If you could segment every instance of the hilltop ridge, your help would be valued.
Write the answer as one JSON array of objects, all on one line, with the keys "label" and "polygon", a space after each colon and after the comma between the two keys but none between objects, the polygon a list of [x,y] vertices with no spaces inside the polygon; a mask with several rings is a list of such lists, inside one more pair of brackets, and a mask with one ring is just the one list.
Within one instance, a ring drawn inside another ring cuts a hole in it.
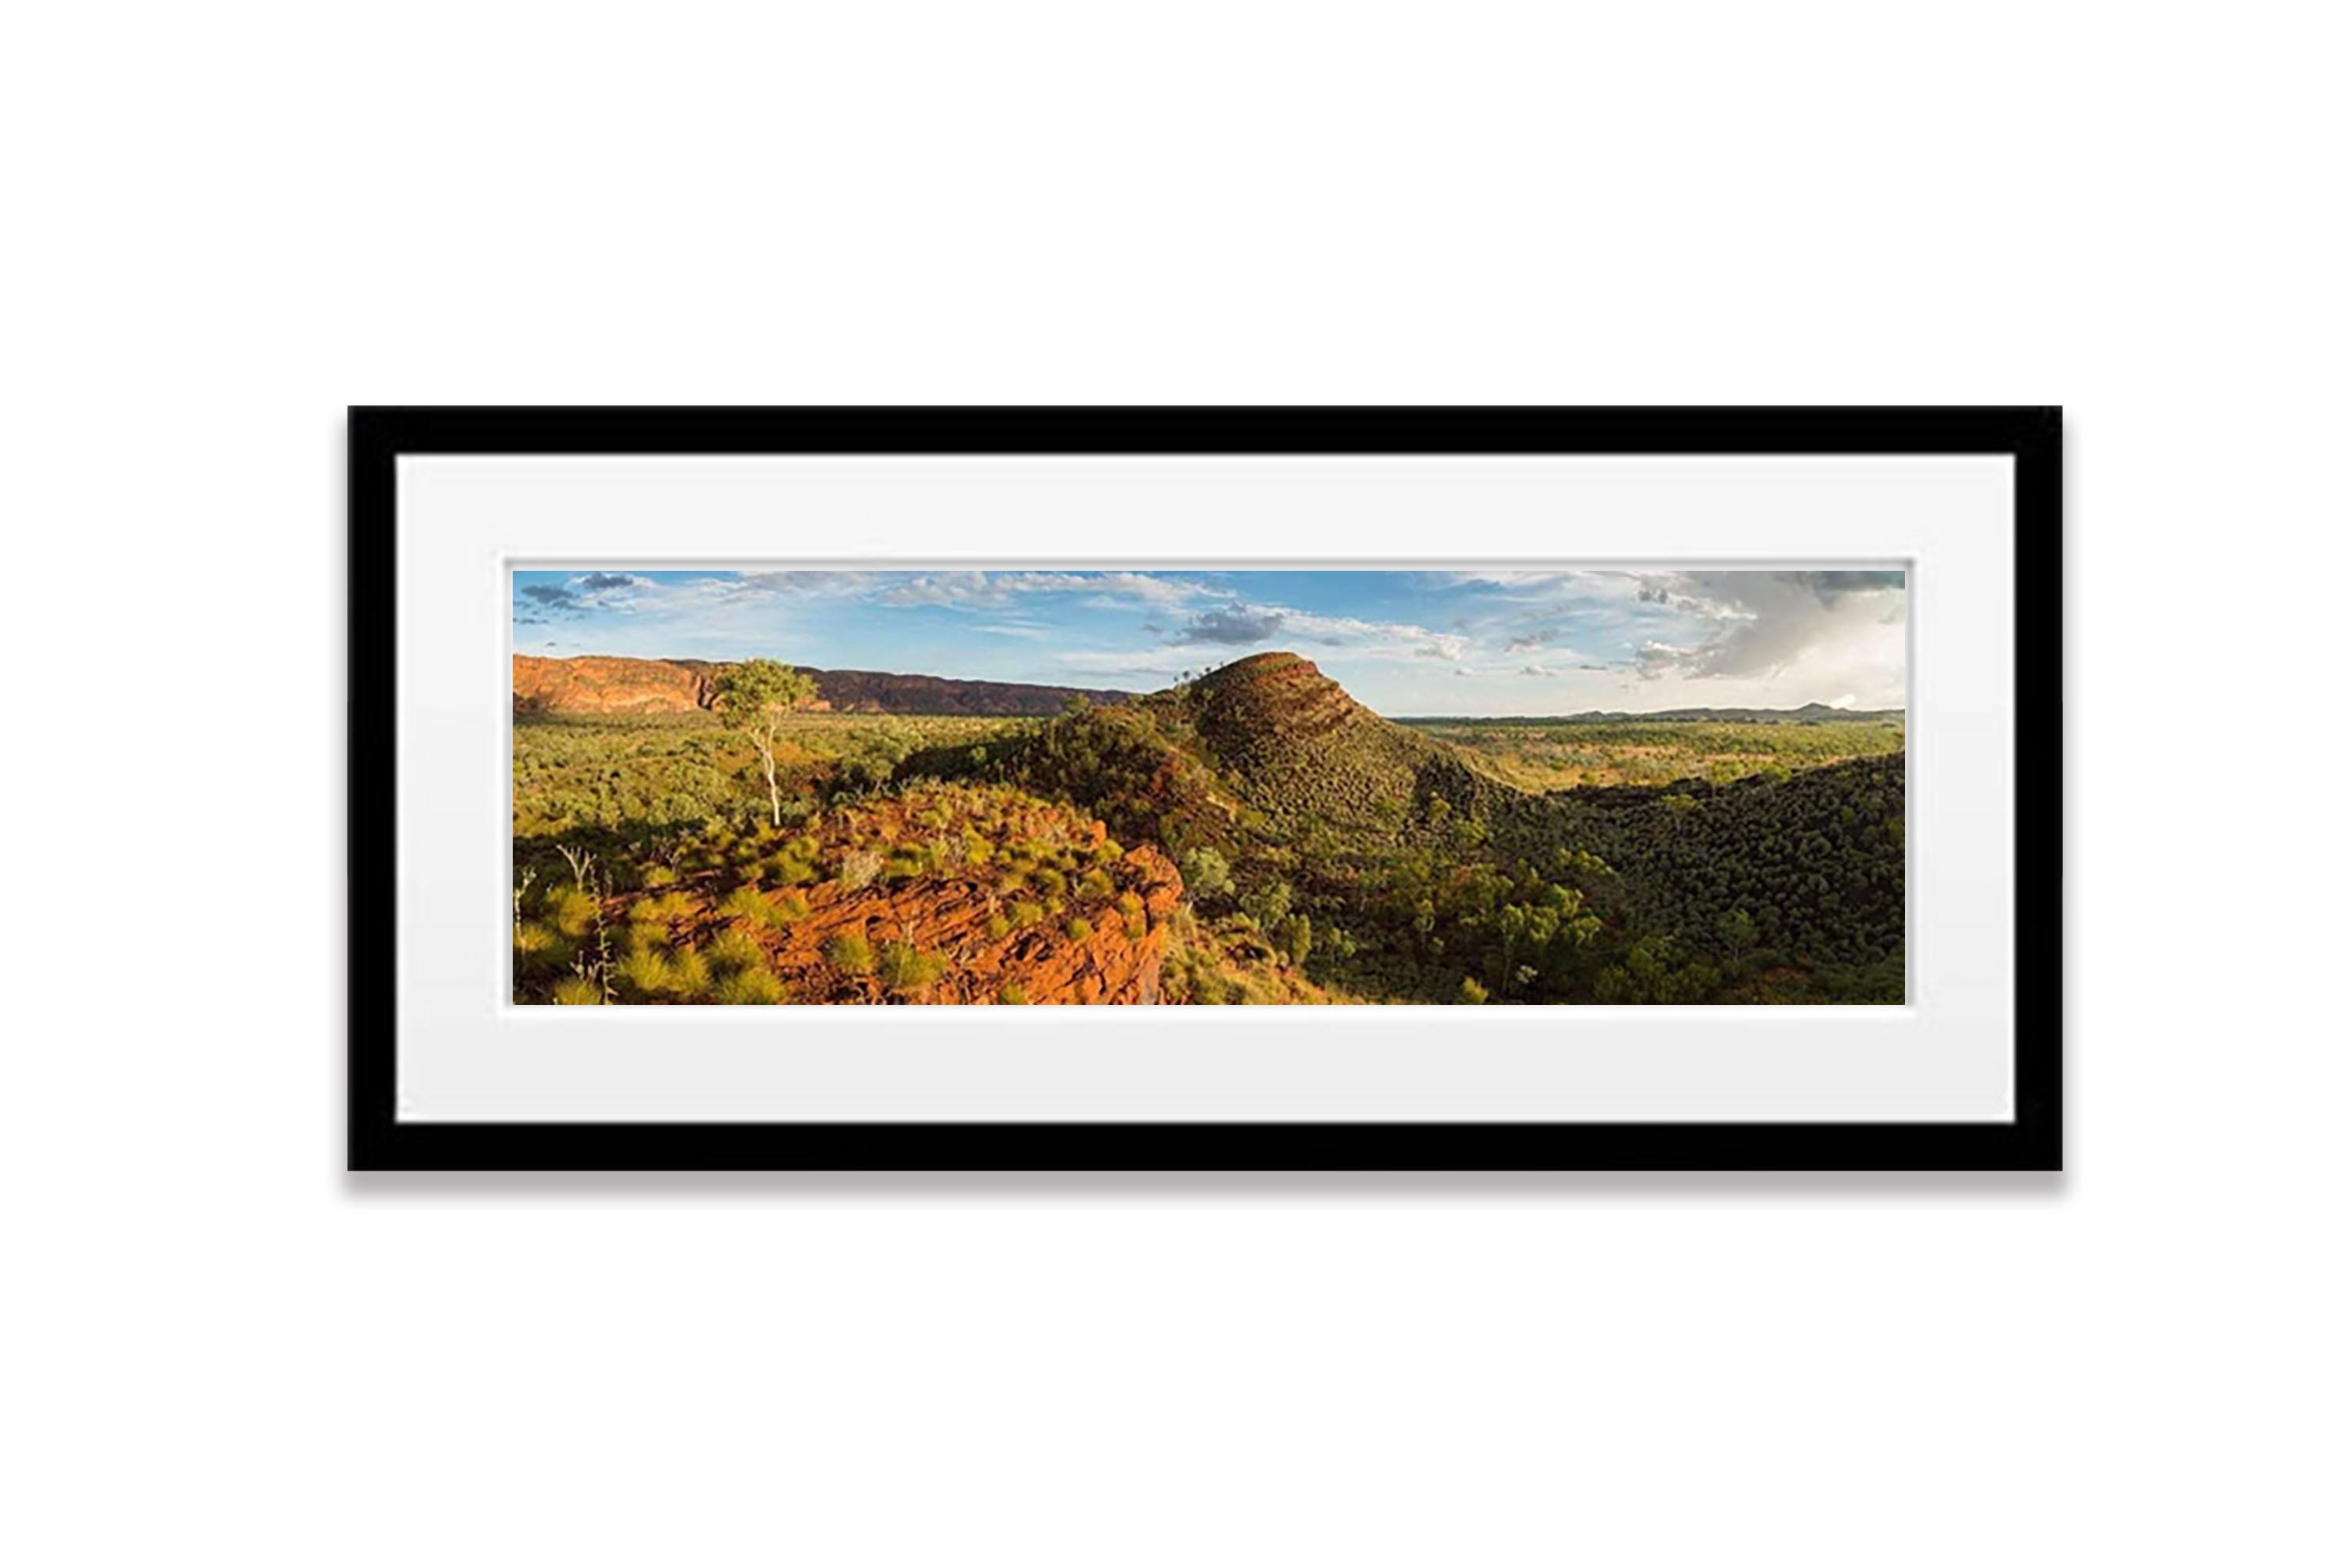
[{"label": "hilltop ridge", "polygon": [[[649,659],[607,656],[580,656],[559,660],[516,653],[512,658],[513,708],[519,714],[594,715],[688,712],[712,708],[716,676],[727,665],[697,659]],[[1058,712],[1074,695],[1106,706],[1132,699],[1127,691],[796,666],[817,682],[814,711],[961,716],[1041,717]]]},{"label": "hilltop ridge", "polygon": [[1222,937],[1286,929],[1340,950],[1322,972],[1358,990],[1424,1000],[1448,1000],[1467,974],[1480,995],[1619,1002],[1900,999],[1903,993],[1902,752],[1737,778],[1534,791],[1500,778],[1464,746],[1371,713],[1306,658],[1287,651],[1256,654],[1129,704],[1061,716],[988,767],[993,776],[1100,816],[1122,838],[1159,843],[1183,867],[1192,852],[1211,852],[1240,890],[1210,905]]}]

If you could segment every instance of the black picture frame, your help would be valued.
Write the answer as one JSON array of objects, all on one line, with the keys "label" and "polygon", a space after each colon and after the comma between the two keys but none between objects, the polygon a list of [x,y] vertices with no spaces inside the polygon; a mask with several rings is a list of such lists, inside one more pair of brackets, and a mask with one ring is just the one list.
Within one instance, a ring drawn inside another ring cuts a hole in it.
[{"label": "black picture frame", "polygon": [[350,408],[350,973],[384,973],[396,939],[394,890],[383,879],[394,805],[396,459],[416,454],[1993,454],[2014,458],[2017,755],[2032,759],[2032,792],[2016,786],[2014,1119],[2006,1122],[1495,1122],[439,1123],[397,1118],[395,997],[352,981],[349,1000],[348,1165],[351,1170],[719,1171],[2053,1171],[2063,1168],[2062,526],[2061,410],[2016,406],[1884,408],[1210,407],[533,408],[360,407]]}]

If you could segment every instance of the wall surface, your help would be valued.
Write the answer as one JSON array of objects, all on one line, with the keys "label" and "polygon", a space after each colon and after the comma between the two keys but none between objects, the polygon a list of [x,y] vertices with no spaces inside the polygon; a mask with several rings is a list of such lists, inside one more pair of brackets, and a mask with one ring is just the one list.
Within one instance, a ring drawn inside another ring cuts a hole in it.
[{"label": "wall surface", "polygon": [[[2342,1148],[2348,1073],[2332,1000],[2345,857],[2326,752],[2345,572],[2342,16],[2317,7],[1779,6],[895,6],[261,5],[52,7],[11,19],[0,84],[11,161],[1,361],[13,703],[5,1333],[0,1555],[26,1563],[467,1564],[2038,1563],[2344,1561]],[[390,994],[389,955],[342,952],[343,817],[341,406],[369,402],[2064,402],[2069,408],[2071,1171],[2063,1179],[351,1180],[341,1174],[341,998]]]}]

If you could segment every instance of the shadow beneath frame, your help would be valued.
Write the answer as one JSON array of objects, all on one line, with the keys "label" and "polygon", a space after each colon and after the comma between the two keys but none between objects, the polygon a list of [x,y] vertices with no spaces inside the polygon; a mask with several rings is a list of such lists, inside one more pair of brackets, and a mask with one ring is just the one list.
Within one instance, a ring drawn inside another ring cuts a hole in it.
[{"label": "shadow beneath frame", "polygon": [[1105,1172],[579,1173],[373,1172],[344,1173],[344,1195],[364,1201],[543,1198],[939,1200],[944,1199],[1072,1201],[1350,1199],[1718,1199],[2063,1201],[2068,1191],[2064,1172]]}]

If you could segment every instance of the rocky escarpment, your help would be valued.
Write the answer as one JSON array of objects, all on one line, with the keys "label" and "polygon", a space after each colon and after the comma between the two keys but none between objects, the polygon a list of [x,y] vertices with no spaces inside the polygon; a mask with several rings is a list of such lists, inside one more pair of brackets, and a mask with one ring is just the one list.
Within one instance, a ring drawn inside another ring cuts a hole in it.
[{"label": "rocky escarpment", "polygon": [[[516,712],[588,715],[687,712],[713,706],[716,676],[724,666],[698,659],[661,660],[592,656],[556,659],[518,654],[512,657],[513,707]],[[1046,716],[1061,711],[1074,696],[1104,705],[1125,702],[1131,694],[1115,690],[801,667],[817,684],[813,710],[961,716]]]},{"label": "rocky escarpment", "polygon": [[862,798],[788,826],[724,825],[594,850],[569,839],[518,841],[517,1000],[527,1003],[593,999],[667,1005],[733,1002],[828,1004],[1151,1005],[1158,1002],[1183,889],[1176,867],[1159,847],[1116,844],[1102,823],[1064,805],[999,787],[934,784]]},{"label": "rocky escarpment", "polygon": [[1141,910],[1130,919],[1111,909],[1097,914],[1084,936],[1074,937],[1066,919],[992,931],[992,921],[1003,922],[1009,903],[977,879],[897,889],[876,886],[852,891],[834,883],[813,890],[808,916],[762,938],[793,1002],[878,1003],[895,999],[879,977],[843,974],[825,956],[836,936],[862,937],[875,951],[894,941],[942,955],[946,967],[939,981],[907,1000],[935,1004],[993,1004],[1006,999],[1008,984],[1028,1005],[1156,1005],[1172,916],[1182,891],[1175,868],[1157,848],[1136,847],[1108,867],[1118,889],[1139,899]]},{"label": "rocky escarpment", "polygon": [[710,667],[676,662],[597,657],[554,659],[515,654],[512,658],[512,698],[515,711],[575,714],[629,714],[691,711],[710,706]]}]

